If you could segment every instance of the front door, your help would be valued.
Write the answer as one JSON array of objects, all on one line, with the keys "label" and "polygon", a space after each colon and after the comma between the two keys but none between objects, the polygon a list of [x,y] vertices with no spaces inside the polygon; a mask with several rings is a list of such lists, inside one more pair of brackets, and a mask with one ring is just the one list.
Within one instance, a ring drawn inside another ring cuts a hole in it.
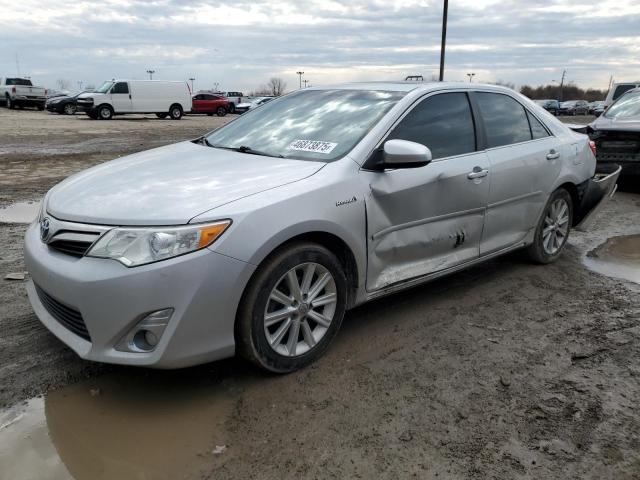
[{"label": "front door", "polygon": [[551,135],[539,120],[514,99],[504,94],[485,92],[474,93],[484,123],[491,173],[491,186],[487,204],[487,211],[480,249],[481,256],[516,245],[524,240],[528,233],[535,228],[540,214],[550,194],[549,190],[560,173],[564,151],[555,137]]},{"label": "front door", "polygon": [[124,113],[132,111],[132,101],[129,86],[127,82],[118,82],[111,88],[111,100],[115,113]]},{"label": "front door", "polygon": [[485,152],[478,152],[474,122],[467,94],[463,92],[434,94],[421,101],[399,122],[386,139],[402,139],[422,143],[431,149],[434,161],[421,168],[374,171],[361,171],[362,179],[370,185],[370,194],[366,200],[368,229],[368,257],[367,290],[372,291],[406,280],[442,270],[478,258],[486,204],[489,191],[489,162]]}]

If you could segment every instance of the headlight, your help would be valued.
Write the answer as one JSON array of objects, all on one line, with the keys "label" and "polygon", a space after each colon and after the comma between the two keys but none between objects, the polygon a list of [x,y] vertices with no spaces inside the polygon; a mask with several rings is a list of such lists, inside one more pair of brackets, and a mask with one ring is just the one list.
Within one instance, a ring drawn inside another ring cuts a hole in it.
[{"label": "headlight", "polygon": [[227,228],[231,224],[231,220],[224,220],[213,223],[175,227],[139,228],[115,228],[107,232],[94,244],[86,255],[92,257],[115,259],[127,267],[131,267],[150,263],[178,256],[204,248],[213,243]]}]

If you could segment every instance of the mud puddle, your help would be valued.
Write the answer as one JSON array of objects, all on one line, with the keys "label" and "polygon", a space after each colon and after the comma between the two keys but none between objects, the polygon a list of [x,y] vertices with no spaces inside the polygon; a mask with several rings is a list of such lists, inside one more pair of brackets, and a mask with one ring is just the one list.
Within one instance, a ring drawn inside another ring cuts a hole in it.
[{"label": "mud puddle", "polygon": [[88,383],[81,383],[54,392],[43,398],[35,398],[0,413],[0,470],[2,477],[14,480],[74,479],[79,480],[125,478],[181,479],[196,476],[219,455],[224,455],[228,441],[223,428],[232,408],[230,397],[221,388],[187,385],[181,381],[156,382],[128,377],[106,376]]},{"label": "mud puddle", "polygon": [[0,223],[24,223],[29,224],[37,217],[40,206],[40,202],[19,202],[10,205],[4,208],[0,208]]},{"label": "mud puddle", "polygon": [[599,273],[609,276],[628,280],[636,283],[640,283],[640,234],[630,235],[611,237],[605,242],[589,252],[585,258],[584,262],[587,267]]}]

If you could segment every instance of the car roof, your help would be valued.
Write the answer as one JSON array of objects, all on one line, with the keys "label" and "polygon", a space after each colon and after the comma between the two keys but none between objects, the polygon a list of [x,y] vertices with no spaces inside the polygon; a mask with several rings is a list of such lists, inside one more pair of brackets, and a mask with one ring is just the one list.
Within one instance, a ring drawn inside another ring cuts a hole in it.
[{"label": "car roof", "polygon": [[472,90],[480,89],[485,90],[505,91],[512,92],[513,90],[500,86],[488,84],[460,82],[424,82],[398,81],[396,82],[384,81],[378,82],[357,82],[342,84],[329,85],[321,87],[309,87],[310,90],[329,90],[333,89],[340,90],[378,90],[404,92],[417,91],[422,91],[426,92],[430,91],[455,88],[455,89]]}]

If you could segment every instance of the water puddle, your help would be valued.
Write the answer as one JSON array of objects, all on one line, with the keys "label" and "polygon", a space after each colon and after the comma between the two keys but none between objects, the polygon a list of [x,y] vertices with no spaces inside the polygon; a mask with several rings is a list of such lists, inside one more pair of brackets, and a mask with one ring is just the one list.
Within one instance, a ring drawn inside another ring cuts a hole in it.
[{"label": "water puddle", "polygon": [[65,479],[175,479],[196,476],[213,463],[216,455],[223,455],[228,441],[224,427],[232,408],[231,398],[222,388],[190,386],[178,381],[152,382],[124,377],[108,376],[86,383],[81,383],[54,392],[43,398],[36,398],[0,413],[0,470],[3,478],[15,480]]},{"label": "water puddle", "polygon": [[630,235],[611,237],[605,242],[589,252],[585,258],[584,262],[587,267],[599,273],[609,276],[628,280],[636,283],[640,283],[640,234]]},{"label": "water puddle", "polygon": [[37,217],[40,207],[40,202],[19,202],[10,205],[4,208],[0,208],[0,223],[30,223]]}]

